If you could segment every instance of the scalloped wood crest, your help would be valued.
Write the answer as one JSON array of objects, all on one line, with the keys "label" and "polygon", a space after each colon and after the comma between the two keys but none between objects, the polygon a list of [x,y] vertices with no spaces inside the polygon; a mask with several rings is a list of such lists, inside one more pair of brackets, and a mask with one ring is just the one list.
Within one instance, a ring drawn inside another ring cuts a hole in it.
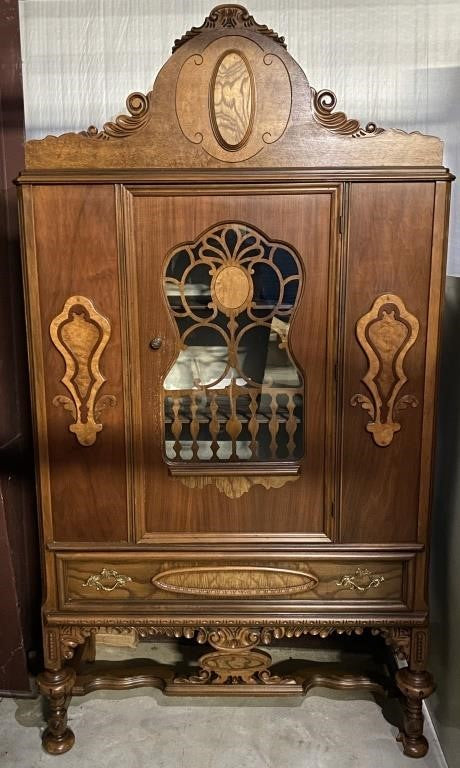
[{"label": "scalloped wood crest", "polygon": [[331,91],[311,89],[305,75],[287,51],[284,39],[266,25],[257,23],[247,10],[239,5],[221,5],[214,8],[199,27],[193,27],[175,42],[172,55],[160,71],[151,92],[145,95],[136,91],[127,98],[127,114],[105,123],[101,130],[91,125],[86,131],[30,141],[26,143],[26,165],[28,169],[77,169],[232,168],[240,166],[280,168],[333,167],[441,166],[443,143],[435,137],[378,127],[372,121],[364,127],[335,108],[337,99]]},{"label": "scalloped wood crest", "polygon": [[277,33],[263,24],[258,24],[245,7],[235,4],[229,5],[223,4],[215,7],[205,19],[203,23],[200,27],[193,27],[180,38],[176,40],[172,49],[172,54],[182,45],[203,31],[209,29],[219,30],[230,29],[252,30],[270,37],[281,45],[282,47],[287,48],[284,37],[280,37]]}]

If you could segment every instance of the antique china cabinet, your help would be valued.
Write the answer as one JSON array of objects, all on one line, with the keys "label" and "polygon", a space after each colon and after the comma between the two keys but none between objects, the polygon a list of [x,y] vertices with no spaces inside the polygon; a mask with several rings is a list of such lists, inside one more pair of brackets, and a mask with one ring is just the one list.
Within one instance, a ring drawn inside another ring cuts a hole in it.
[{"label": "antique china cabinet", "polygon": [[[400,739],[407,756],[425,755],[422,702],[435,687],[427,668],[428,630],[427,575],[433,437],[440,308],[443,290],[450,175],[442,165],[442,143],[435,137],[360,124],[337,110],[333,92],[314,90],[278,35],[238,5],[222,5],[177,41],[150,94],[130,94],[126,114],[96,129],[26,143],[26,168],[19,178],[25,280],[41,518],[44,591],[43,622],[45,667],[38,686],[49,702],[49,721],[42,742],[49,753],[64,753],[75,741],[66,716],[68,697],[102,687],[156,686],[169,695],[289,695],[305,693],[313,684],[381,690],[381,684],[367,677],[308,671],[287,677],[270,670],[271,656],[259,647],[283,638],[340,633],[379,635],[401,660],[395,679],[405,706]],[[119,633],[134,627],[139,637],[186,637],[207,645],[197,667],[181,677],[160,664],[104,673],[93,663],[95,632],[108,626]]]}]

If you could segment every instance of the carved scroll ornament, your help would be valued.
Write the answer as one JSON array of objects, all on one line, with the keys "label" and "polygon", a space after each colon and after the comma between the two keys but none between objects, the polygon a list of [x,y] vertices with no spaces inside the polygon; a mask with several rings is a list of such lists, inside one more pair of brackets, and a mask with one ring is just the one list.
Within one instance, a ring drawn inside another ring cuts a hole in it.
[{"label": "carved scroll ornament", "polygon": [[376,299],[370,311],[361,317],[357,322],[356,331],[357,338],[368,359],[369,365],[367,372],[362,380],[371,394],[371,398],[358,392],[351,399],[351,406],[359,405],[370,414],[371,420],[365,428],[371,433],[376,444],[382,447],[388,446],[392,442],[394,434],[402,428],[394,418],[398,412],[409,407],[415,408],[419,403],[414,395],[405,395],[397,399],[401,389],[408,380],[403,367],[406,355],[417,339],[419,328],[419,323],[416,317],[409,313],[400,297],[392,294],[384,294]]},{"label": "carved scroll ornament", "polygon": [[211,683],[216,684],[259,684],[296,685],[296,680],[292,678],[272,676],[269,668],[272,662],[271,656],[264,651],[256,650],[256,646],[261,642],[261,632],[247,627],[223,627],[206,633],[206,640],[216,651],[203,655],[199,660],[199,669],[197,674],[186,677],[178,677],[174,679],[174,684],[185,685],[189,684],[196,685]]},{"label": "carved scroll ornament", "polygon": [[102,431],[102,424],[98,421],[103,408],[116,406],[116,398],[112,395],[97,396],[105,380],[99,368],[100,358],[110,338],[111,328],[109,321],[96,310],[91,300],[82,296],[72,296],[67,300],[61,313],[53,319],[50,325],[50,334],[54,344],[65,360],[65,373],[61,380],[72,397],[57,394],[52,401],[55,406],[62,406],[71,413],[75,422],[69,426],[69,431],[74,433],[80,445],[89,446],[94,444],[98,432]]},{"label": "carved scroll ornament", "polygon": [[173,53],[185,43],[196,36],[209,29],[216,29],[241,31],[248,30],[255,31],[272,39],[286,49],[285,37],[280,37],[277,33],[263,24],[258,24],[248,10],[242,6],[234,4],[216,6],[205,19],[203,23],[200,27],[193,27],[180,38],[176,40],[172,49]]},{"label": "carved scroll ornament", "polygon": [[126,104],[129,115],[118,115],[114,121],[105,122],[101,131],[91,124],[86,131],[81,134],[89,138],[107,140],[113,138],[124,138],[131,135],[146,125],[150,118],[149,111],[149,94],[146,95],[140,92],[134,92],[127,97]]},{"label": "carved scroll ornament", "polygon": [[369,122],[363,129],[357,119],[349,119],[345,113],[341,112],[334,112],[337,101],[336,96],[332,91],[323,89],[317,92],[314,88],[311,87],[313,116],[318,123],[332,132],[340,135],[349,136],[353,138],[360,138],[377,135],[383,133],[385,129],[378,127],[375,123]]}]

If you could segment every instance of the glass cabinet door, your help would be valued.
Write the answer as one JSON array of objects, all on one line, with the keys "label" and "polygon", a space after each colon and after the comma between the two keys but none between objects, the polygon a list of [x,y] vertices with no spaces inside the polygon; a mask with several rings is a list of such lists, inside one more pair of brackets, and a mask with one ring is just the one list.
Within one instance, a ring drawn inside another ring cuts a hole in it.
[{"label": "glass cabinet door", "polygon": [[229,534],[248,538],[261,533],[312,537],[320,542],[327,538],[331,517],[334,449],[334,376],[336,324],[333,320],[336,297],[339,185],[292,187],[286,183],[273,189],[268,185],[216,185],[212,188],[131,189],[129,193],[128,269],[129,305],[137,350],[132,358],[133,461],[136,527],[141,540],[161,541],[176,535],[174,541]]},{"label": "glass cabinet door", "polygon": [[179,353],[164,379],[163,390],[165,433],[165,455],[173,470],[194,464],[206,471],[206,464],[215,463],[222,472],[240,462],[257,470],[260,463],[298,460],[303,453],[304,389],[303,376],[289,349],[289,327],[300,296],[302,281],[302,265],[294,249],[286,244],[270,241],[267,236],[243,222],[226,222],[212,227],[192,242],[176,247],[168,257],[164,277],[164,288],[179,337]]}]

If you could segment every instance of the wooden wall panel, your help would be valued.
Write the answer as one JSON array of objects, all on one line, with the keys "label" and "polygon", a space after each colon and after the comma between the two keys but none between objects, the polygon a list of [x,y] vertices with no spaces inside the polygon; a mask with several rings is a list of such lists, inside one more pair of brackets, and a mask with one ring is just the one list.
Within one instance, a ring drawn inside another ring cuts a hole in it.
[{"label": "wooden wall panel", "polygon": [[[44,365],[45,396],[48,427],[51,494],[55,540],[126,541],[128,536],[126,500],[124,417],[122,379],[122,360],[119,301],[115,205],[114,188],[109,186],[82,186],[71,187],[37,187],[34,191],[35,237],[38,266]],[[100,368],[106,380],[99,393],[115,395],[117,406],[105,409],[100,419],[104,425],[92,446],[82,446],[68,429],[73,420],[70,411],[52,405],[55,395],[70,395],[61,381],[65,370],[64,359],[51,341],[49,329],[51,321],[61,313],[68,298],[75,295],[84,296],[92,301],[97,311],[106,317],[111,325],[111,338],[101,358]]]},{"label": "wooden wall panel", "polygon": [[[346,542],[416,542],[420,463],[420,448],[423,410],[424,372],[434,198],[434,185],[430,183],[362,183],[351,185],[350,197],[348,253],[345,293],[342,474],[341,501],[341,541]],[[396,416],[402,427],[387,446],[377,445],[366,428],[371,415],[360,407],[352,407],[350,401],[355,393],[370,394],[361,380],[368,369],[368,360],[356,337],[356,324],[359,318],[369,312],[376,298],[387,293],[400,297],[408,311],[418,319],[419,327],[417,339],[405,357],[404,368],[408,381],[401,390],[401,396],[409,394],[417,398],[419,406],[407,408]]]}]

